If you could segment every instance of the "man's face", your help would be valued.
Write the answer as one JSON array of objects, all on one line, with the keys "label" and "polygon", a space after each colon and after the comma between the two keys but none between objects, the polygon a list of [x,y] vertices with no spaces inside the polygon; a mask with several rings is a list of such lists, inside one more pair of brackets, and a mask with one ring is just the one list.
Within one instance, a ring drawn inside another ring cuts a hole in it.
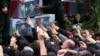
[{"label": "man's face", "polygon": [[76,47],[75,46],[75,42],[73,40],[69,39],[68,39],[64,41],[61,47],[63,49],[68,49]]},{"label": "man's face", "polygon": [[21,28],[23,31],[25,29],[25,25],[22,25]]},{"label": "man's face", "polygon": [[68,48],[68,41],[66,39],[61,46],[62,49],[64,49]]}]

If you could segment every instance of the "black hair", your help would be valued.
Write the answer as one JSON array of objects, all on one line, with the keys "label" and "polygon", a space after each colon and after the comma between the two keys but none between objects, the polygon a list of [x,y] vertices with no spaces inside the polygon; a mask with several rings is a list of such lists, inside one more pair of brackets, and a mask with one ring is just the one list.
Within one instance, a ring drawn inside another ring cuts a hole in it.
[{"label": "black hair", "polygon": [[23,40],[19,40],[18,47],[19,45],[19,50],[22,50],[25,46],[29,46],[29,43],[28,42]]},{"label": "black hair", "polygon": [[100,56],[100,50],[96,50],[95,52],[95,56]]},{"label": "black hair", "polygon": [[100,36],[100,30],[95,32],[95,36]]},{"label": "black hair", "polygon": [[35,56],[38,55],[40,55],[40,47],[38,42],[36,41],[32,41],[34,42],[30,44],[30,46],[33,50],[34,49],[35,52],[34,53]]},{"label": "black hair", "polygon": [[48,55],[46,56],[55,56],[57,55],[53,52],[48,52]]},{"label": "black hair", "polygon": [[92,55],[89,51],[85,50],[84,51],[80,51],[79,54],[79,56],[92,56]]},{"label": "black hair", "polygon": [[33,52],[29,51],[22,50],[20,54],[20,56],[33,56]]}]

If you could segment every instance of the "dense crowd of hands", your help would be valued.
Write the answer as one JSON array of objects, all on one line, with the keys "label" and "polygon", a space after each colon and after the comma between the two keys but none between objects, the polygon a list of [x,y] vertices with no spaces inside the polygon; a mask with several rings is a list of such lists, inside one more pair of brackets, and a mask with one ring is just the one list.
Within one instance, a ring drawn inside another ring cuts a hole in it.
[{"label": "dense crowd of hands", "polygon": [[[90,34],[91,33],[87,30],[82,31],[81,27],[79,26],[77,26],[75,34],[72,33],[72,34],[66,37],[64,41],[61,40],[57,34],[58,34],[58,31],[57,30],[61,29],[52,22],[50,22],[50,31],[52,32],[52,36],[54,40],[55,41],[57,41],[59,43],[63,42],[62,43],[62,45],[60,45],[60,49],[58,50],[56,55],[59,56],[66,56],[64,55],[68,52],[74,55],[75,56],[79,56],[77,55],[81,56],[78,54],[82,51],[87,51],[85,50],[89,47],[86,45],[94,44],[98,43],[100,46],[100,39],[95,39],[93,38],[94,32]],[[37,29],[38,27],[37,34],[38,38],[37,42],[39,43],[40,49],[40,56],[42,56],[46,55],[47,56],[48,54],[48,48],[46,47],[45,40],[48,40],[52,38],[48,35],[47,30],[44,26],[43,26],[41,21],[39,21],[35,24],[37,24]],[[11,48],[12,47],[17,50],[19,46],[16,44],[17,40],[17,39],[20,35],[18,30],[16,30],[13,34],[13,35],[10,40],[10,44],[8,48]],[[73,45],[71,45],[74,49],[76,45],[75,42],[71,39],[76,37],[73,37],[74,35],[78,37],[75,38],[77,39],[80,46],[79,45],[80,51],[75,51],[77,50],[71,49],[70,47],[66,46],[71,43]],[[31,17],[27,17],[27,21],[26,21],[28,25],[32,28],[35,28],[30,18]],[[0,45],[0,56],[4,56],[2,45]],[[55,45],[55,42],[53,42],[53,41],[49,43],[52,45]],[[93,55],[95,56],[95,52]],[[67,34],[67,31],[66,32]]]}]

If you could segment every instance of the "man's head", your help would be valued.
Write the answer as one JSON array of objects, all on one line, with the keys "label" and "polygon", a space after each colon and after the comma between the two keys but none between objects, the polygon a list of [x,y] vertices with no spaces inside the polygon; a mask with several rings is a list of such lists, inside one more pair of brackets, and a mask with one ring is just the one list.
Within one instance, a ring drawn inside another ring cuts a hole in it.
[{"label": "man's head", "polygon": [[25,30],[25,25],[21,25],[21,29],[24,30]]},{"label": "man's head", "polygon": [[20,56],[33,56],[34,53],[30,51],[27,51],[23,50],[23,52],[22,50]]},{"label": "man's head", "polygon": [[61,47],[63,49],[73,49],[75,46],[75,42],[73,40],[69,39],[68,39],[64,41]]},{"label": "man's head", "polygon": [[95,52],[95,56],[100,56],[100,50],[96,50]]},{"label": "man's head", "polygon": [[80,51],[78,56],[92,56],[92,55],[89,51],[85,50],[84,51]]},{"label": "man's head", "polygon": [[100,40],[100,31],[96,31],[94,35],[97,37],[95,38],[96,40]]}]

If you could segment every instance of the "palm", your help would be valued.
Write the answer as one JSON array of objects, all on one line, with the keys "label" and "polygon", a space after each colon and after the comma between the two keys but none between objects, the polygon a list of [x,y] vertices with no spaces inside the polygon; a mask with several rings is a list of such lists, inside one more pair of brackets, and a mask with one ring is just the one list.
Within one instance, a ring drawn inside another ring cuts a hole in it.
[{"label": "palm", "polygon": [[30,18],[31,17],[27,17],[27,21],[26,21],[28,25],[31,25],[29,26],[33,27],[33,24]]}]

